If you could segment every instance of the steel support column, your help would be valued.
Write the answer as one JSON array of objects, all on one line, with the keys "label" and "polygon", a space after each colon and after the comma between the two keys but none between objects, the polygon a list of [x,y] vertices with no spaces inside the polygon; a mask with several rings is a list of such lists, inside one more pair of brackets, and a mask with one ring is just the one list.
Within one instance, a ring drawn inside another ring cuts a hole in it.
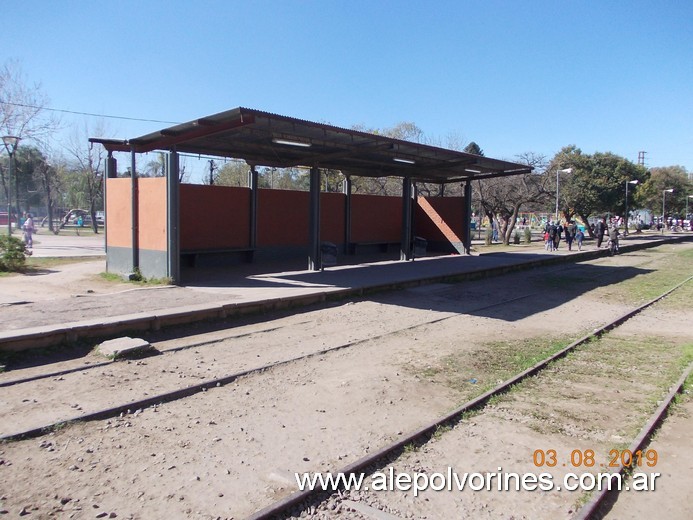
[{"label": "steel support column", "polygon": [[167,266],[168,277],[175,283],[180,282],[180,193],[179,170],[179,157],[175,149],[170,152],[168,159],[168,166],[166,174],[167,186]]},{"label": "steel support column", "polygon": [[352,225],[351,227],[352,215],[352,183],[351,179],[348,175],[344,180],[343,191],[345,195],[344,236],[344,254],[350,254],[350,245],[352,241],[351,237]]},{"label": "steel support column", "polygon": [[310,171],[310,210],[309,219],[309,248],[308,269],[315,271],[321,270],[320,244],[320,170],[316,167],[312,167]]},{"label": "steel support column", "polygon": [[104,247],[106,255],[106,272],[109,272],[108,265],[108,230],[107,221],[108,215],[107,200],[107,189],[108,179],[113,178],[117,178],[117,161],[113,156],[111,151],[109,151],[105,164],[105,178],[103,184],[104,222]]},{"label": "steel support column", "polygon": [[412,183],[409,177],[403,177],[402,200],[402,220],[401,235],[400,256],[400,260],[413,260],[412,229]]},{"label": "steel support column", "polygon": [[[466,180],[464,184],[464,197],[463,202],[464,206],[463,211],[463,246],[465,254],[471,254],[471,224],[472,202],[472,189],[471,180]],[[481,222],[481,216],[480,214],[479,223],[479,227]]]},{"label": "steel support column", "polygon": [[139,269],[139,235],[138,186],[136,167],[136,152],[133,145],[131,148],[131,232],[132,254],[132,271],[135,272]]},{"label": "steel support column", "polygon": [[258,203],[258,192],[259,188],[258,177],[258,173],[254,164],[249,166],[251,168],[248,174],[248,183],[250,190],[249,221],[249,247],[254,250],[257,246],[257,225]]}]

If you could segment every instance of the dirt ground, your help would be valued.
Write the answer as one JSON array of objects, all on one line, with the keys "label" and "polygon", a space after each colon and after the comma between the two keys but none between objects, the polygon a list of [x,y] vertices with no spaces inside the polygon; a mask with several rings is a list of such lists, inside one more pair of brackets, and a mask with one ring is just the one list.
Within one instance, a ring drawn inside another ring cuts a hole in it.
[{"label": "dirt ground", "polygon": [[[566,344],[641,303],[618,288],[623,283],[655,275],[658,267],[671,261],[672,248],[514,274],[484,281],[433,285],[243,322],[227,330],[190,330],[186,335],[153,343],[162,354],[137,361],[107,362],[92,352],[60,362],[0,373],[0,383],[63,369],[80,369],[71,373],[0,388],[1,432],[7,434],[46,424],[68,422],[43,437],[0,444],[0,512],[14,518],[243,518],[295,489],[294,472],[334,471],[436,418],[515,372],[512,366],[515,351],[539,355],[547,345],[535,345],[537,338]],[[613,371],[614,382],[602,377],[610,368],[579,357],[545,377],[547,386],[579,390],[556,396],[535,385],[445,433],[434,444],[406,454],[396,470],[435,472],[452,465],[459,471],[539,472],[531,463],[533,450],[554,448],[562,454],[623,444],[665,388],[657,376],[671,372],[682,347],[693,343],[693,326],[684,308],[662,306],[649,312],[622,333],[626,347],[642,336],[662,338],[662,353],[637,351],[648,371],[626,366]],[[410,493],[392,492],[368,497],[353,493],[347,498],[403,518],[568,518],[576,509],[576,494],[529,492],[430,493],[415,499]],[[77,414],[131,401],[222,376],[293,359],[284,365],[257,371],[224,386],[210,385],[206,392],[102,421],[69,423]],[[673,501],[667,519],[690,518],[690,455],[682,444],[659,448],[672,476],[661,483]],[[49,288],[67,294],[113,293],[102,301],[118,306],[117,293],[132,287],[103,284],[93,276],[103,268],[98,262],[77,265],[72,283]],[[317,518],[373,518],[342,501],[314,513]],[[169,289],[142,290],[143,301],[174,293]],[[613,385],[606,399],[594,397],[598,386]],[[47,285],[30,296],[48,300]],[[677,418],[690,430],[692,418],[681,413]],[[585,382],[591,370],[599,372],[592,383]],[[682,463],[670,464],[675,455]]]}]

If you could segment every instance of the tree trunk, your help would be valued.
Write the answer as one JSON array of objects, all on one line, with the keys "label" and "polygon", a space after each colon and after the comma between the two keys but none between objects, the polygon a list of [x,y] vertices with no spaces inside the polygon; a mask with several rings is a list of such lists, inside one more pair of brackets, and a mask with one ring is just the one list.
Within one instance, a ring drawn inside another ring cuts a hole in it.
[{"label": "tree trunk", "polygon": [[586,229],[587,234],[592,238],[595,238],[595,235],[588,221],[588,217],[580,213],[579,212],[580,219],[584,222]]}]

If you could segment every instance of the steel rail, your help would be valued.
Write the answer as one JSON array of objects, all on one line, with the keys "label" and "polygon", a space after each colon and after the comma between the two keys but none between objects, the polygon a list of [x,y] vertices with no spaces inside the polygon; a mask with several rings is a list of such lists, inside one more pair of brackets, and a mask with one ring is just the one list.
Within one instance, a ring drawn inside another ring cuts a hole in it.
[{"label": "steel rail", "polygon": [[[157,395],[84,414],[19,432],[0,436],[0,442],[21,440],[27,438],[35,438],[52,432],[57,426],[69,423],[108,419],[126,413],[130,410],[143,409],[147,407],[186,398],[210,388],[223,386],[243,377],[293,363],[349,348],[361,344],[381,339],[407,331],[459,317],[459,312],[420,323],[381,334],[338,345],[307,354],[245,370],[217,378],[210,379],[197,384],[163,393]],[[476,308],[466,312],[476,312],[527,298],[535,293],[531,293]],[[218,340],[211,340],[190,346],[177,347],[171,351],[180,350],[208,344],[212,344],[229,338]],[[76,372],[85,371],[85,366],[78,369],[70,369],[69,372]],[[41,378],[27,378],[27,382],[31,382]],[[97,366],[109,365],[113,362],[108,362]],[[240,336],[255,334],[245,333]]]},{"label": "steel rail", "polygon": [[[438,428],[458,422],[466,413],[483,408],[491,398],[508,392],[512,387],[543,370],[552,363],[564,357],[578,347],[617,327],[632,317],[658,302],[691,280],[692,275],[675,286],[653,299],[589,333],[557,352],[479,396],[465,403],[456,409],[421,427],[416,430],[402,436],[398,440],[335,471],[331,474],[343,474],[347,477],[352,474],[360,473],[367,468],[374,465],[380,460],[400,453],[407,445],[424,443],[431,438]],[[286,513],[292,508],[326,493],[331,495],[335,490],[328,490],[321,488],[313,488],[295,492],[254,513],[246,520],[267,520]]]},{"label": "steel rail", "polygon": [[[643,450],[648,445],[654,434],[658,429],[666,417],[670,407],[676,396],[683,391],[686,381],[693,370],[693,363],[690,363],[684,371],[682,375],[662,403],[652,415],[646,424],[641,430],[638,435],[629,447],[630,453],[635,453],[639,450]],[[600,509],[602,505],[607,503],[610,498],[612,499],[617,496],[620,490],[612,489],[608,486],[601,489],[601,491],[592,497],[590,501],[579,510],[573,520],[590,520],[594,518],[602,518]],[[622,463],[611,474],[620,474],[623,478],[630,468]]]}]

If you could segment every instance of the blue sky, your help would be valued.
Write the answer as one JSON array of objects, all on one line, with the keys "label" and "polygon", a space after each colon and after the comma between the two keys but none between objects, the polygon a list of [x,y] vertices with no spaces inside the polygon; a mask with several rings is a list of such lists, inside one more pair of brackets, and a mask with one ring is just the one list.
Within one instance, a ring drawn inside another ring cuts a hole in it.
[{"label": "blue sky", "polygon": [[[638,151],[646,151],[647,166],[681,165],[693,171],[693,3],[687,0],[654,2],[609,0],[593,1],[345,1],[231,0],[107,1],[25,0],[4,3],[0,40],[0,61],[17,60],[28,82],[39,84],[55,109],[176,122],[182,122],[240,106],[346,127],[388,128],[406,120],[419,126],[428,138],[444,145],[449,134],[479,144],[487,156],[512,160],[520,153],[533,152],[551,157],[564,146],[574,144],[587,153],[610,151],[637,162]],[[132,138],[163,128],[169,124],[106,119],[109,137]],[[95,118],[63,115],[65,125],[95,125]]]}]

